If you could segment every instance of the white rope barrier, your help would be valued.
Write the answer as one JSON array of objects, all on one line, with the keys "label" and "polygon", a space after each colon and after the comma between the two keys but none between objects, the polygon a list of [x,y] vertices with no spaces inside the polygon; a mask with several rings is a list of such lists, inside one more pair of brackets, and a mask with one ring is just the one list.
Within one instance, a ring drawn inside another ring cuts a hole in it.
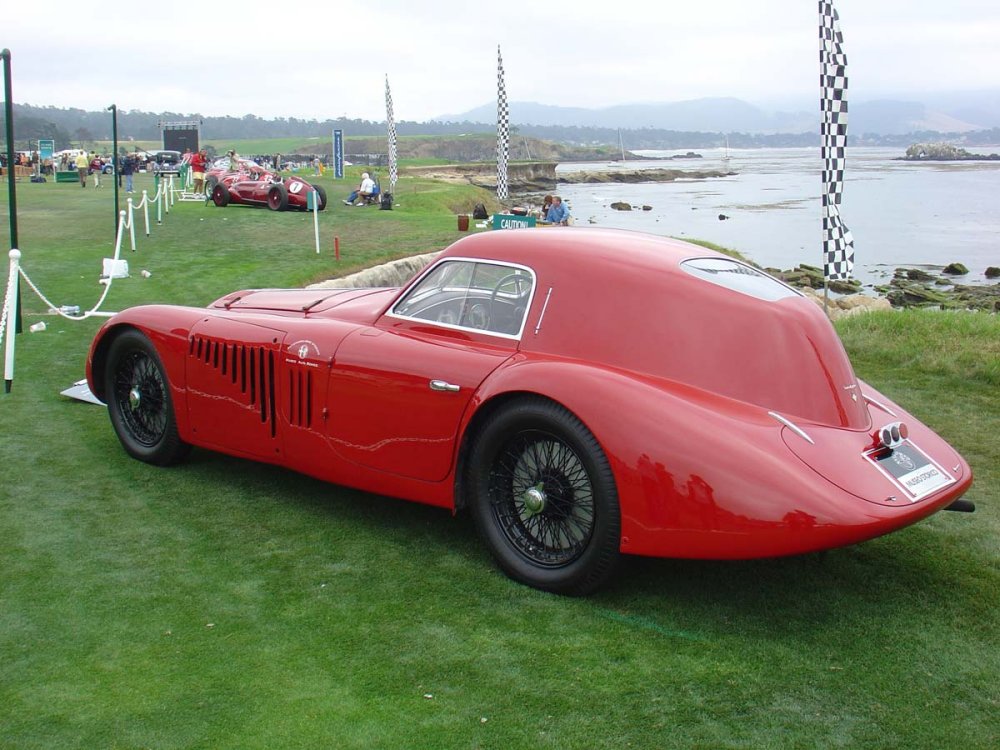
[{"label": "white rope barrier", "polygon": [[157,209],[157,224],[161,224],[164,209],[168,215],[173,201],[174,184],[172,175],[169,182],[160,179],[156,194],[151,198],[146,190],[142,190],[142,201],[135,205],[131,196],[127,200],[127,210],[120,210],[114,255],[108,277],[100,279],[104,289],[95,306],[81,314],[70,314],[47,298],[20,264],[21,252],[17,249],[11,249],[9,253],[10,263],[6,291],[0,316],[0,341],[4,346],[4,374],[6,391],[10,392],[14,375],[15,341],[16,336],[12,322],[14,314],[13,308],[18,297],[19,279],[23,279],[26,284],[51,311],[69,321],[82,321],[94,316],[109,317],[115,313],[99,312],[110,292],[120,258],[124,231],[129,229],[131,250],[136,251],[134,211],[143,208],[146,237],[150,236],[149,221],[149,204],[155,201]]},{"label": "white rope barrier", "polygon": [[61,308],[50,301],[33,282],[24,270],[23,267],[19,268],[20,274],[28,285],[49,309],[67,320],[76,321],[84,320],[90,317],[101,315],[98,311],[103,304],[110,291],[114,277],[113,270],[120,257],[121,247],[125,225],[125,211],[121,211],[114,256],[112,266],[112,270],[107,279],[102,281],[106,286],[95,306],[81,315],[74,315],[64,312]]}]

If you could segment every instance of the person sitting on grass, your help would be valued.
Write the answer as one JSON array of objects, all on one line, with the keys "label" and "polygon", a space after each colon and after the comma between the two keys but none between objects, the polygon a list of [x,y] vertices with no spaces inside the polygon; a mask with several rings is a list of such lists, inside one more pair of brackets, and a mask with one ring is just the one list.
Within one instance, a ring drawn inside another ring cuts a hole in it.
[{"label": "person sitting on grass", "polygon": [[342,202],[346,205],[363,205],[377,193],[375,182],[374,182],[366,171],[362,175],[362,180],[358,187]]},{"label": "person sitting on grass", "polygon": [[569,217],[569,211],[559,196],[552,196],[552,203],[541,223],[547,224],[568,225]]}]

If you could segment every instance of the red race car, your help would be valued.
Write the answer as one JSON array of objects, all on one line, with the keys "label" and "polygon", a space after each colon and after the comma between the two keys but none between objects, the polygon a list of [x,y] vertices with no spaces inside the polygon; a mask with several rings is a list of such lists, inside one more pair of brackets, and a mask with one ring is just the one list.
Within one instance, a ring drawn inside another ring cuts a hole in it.
[{"label": "red race car", "polygon": [[241,160],[236,171],[218,162],[206,174],[206,193],[216,206],[224,207],[232,203],[266,205],[272,210],[279,211],[290,209],[308,210],[309,193],[315,193],[319,201],[319,210],[325,210],[327,199],[325,190],[322,186],[310,184],[298,177],[283,177],[262,167],[251,161]]},{"label": "red race car", "polygon": [[971,503],[957,500],[973,482],[970,468],[958,453],[916,418],[857,378],[834,330],[818,306],[793,289],[744,263],[680,241],[622,231],[571,228],[481,233],[457,241],[403,289],[248,290],[233,292],[206,307],[143,306],[126,310],[105,323],[92,344],[86,372],[91,390],[108,404],[112,425],[128,454],[157,466],[178,462],[192,445],[284,466],[328,481],[470,513],[499,566],[514,579],[546,590],[574,594],[589,592],[607,579],[621,553],[682,558],[741,559],[799,554],[859,542],[899,529],[944,508],[971,510]]}]

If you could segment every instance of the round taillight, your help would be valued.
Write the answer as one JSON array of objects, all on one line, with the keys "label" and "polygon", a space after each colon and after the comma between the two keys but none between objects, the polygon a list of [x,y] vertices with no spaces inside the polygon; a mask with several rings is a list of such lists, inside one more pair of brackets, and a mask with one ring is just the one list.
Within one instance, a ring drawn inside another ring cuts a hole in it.
[{"label": "round taillight", "polygon": [[908,437],[908,429],[904,423],[896,422],[882,427],[877,433],[877,439],[881,446],[885,448],[895,448],[902,444]]}]

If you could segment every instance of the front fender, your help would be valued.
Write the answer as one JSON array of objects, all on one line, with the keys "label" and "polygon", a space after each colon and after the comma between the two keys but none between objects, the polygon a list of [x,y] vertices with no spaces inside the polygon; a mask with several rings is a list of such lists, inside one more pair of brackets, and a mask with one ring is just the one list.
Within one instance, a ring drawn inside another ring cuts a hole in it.
[{"label": "front fender", "polygon": [[165,368],[174,405],[178,429],[182,439],[189,439],[189,426],[187,418],[185,363],[189,331],[196,322],[211,313],[205,309],[159,305],[150,305],[131,308],[112,317],[100,328],[92,342],[87,359],[86,376],[90,390],[96,397],[106,402],[104,390],[106,361],[111,344],[120,331],[131,329],[139,330],[151,341]]}]

